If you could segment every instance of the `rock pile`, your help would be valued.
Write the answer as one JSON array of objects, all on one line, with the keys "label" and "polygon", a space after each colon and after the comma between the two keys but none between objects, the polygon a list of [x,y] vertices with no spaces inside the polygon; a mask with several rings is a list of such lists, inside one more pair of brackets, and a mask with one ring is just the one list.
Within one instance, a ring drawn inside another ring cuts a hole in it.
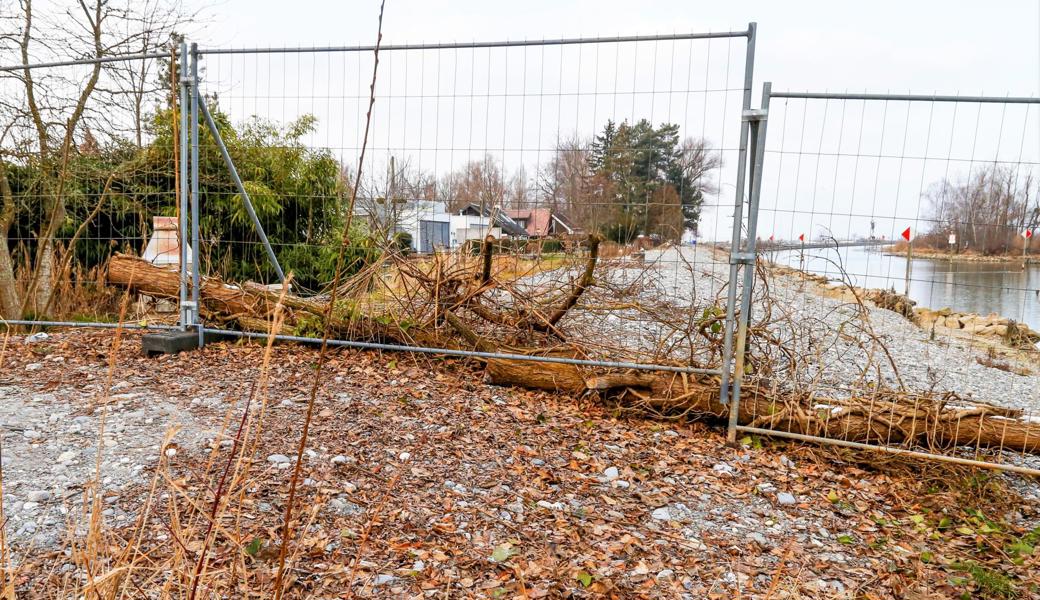
[{"label": "rock pile", "polygon": [[962,313],[953,311],[949,308],[934,310],[918,307],[915,311],[919,324],[926,329],[939,329],[958,330],[970,335],[986,337],[1002,341],[1009,345],[1019,347],[1034,345],[1040,341],[1040,334],[1026,325],[996,314],[982,315],[974,313]]}]

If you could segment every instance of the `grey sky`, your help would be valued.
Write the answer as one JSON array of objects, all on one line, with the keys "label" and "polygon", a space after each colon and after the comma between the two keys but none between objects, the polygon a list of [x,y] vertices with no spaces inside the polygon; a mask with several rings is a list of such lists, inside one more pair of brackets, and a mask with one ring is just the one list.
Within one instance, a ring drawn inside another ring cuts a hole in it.
[{"label": "grey sky", "polygon": [[[554,2],[427,2],[388,0],[384,26],[385,43],[582,37],[744,29],[750,20],[759,23],[755,78],[755,106],[762,81],[771,81],[778,90],[907,92],[1030,96],[1040,92],[1039,16],[1037,1],[971,2]],[[727,89],[739,83],[744,51],[738,39],[731,44],[713,42],[708,63],[701,64],[702,46],[643,46],[637,51],[607,49],[604,54],[529,51],[440,56],[440,68],[453,74],[436,73],[432,56],[389,57],[383,68],[374,137],[373,165],[419,147],[405,158],[421,168],[440,172],[489,152],[510,171],[523,164],[529,175],[546,161],[554,136],[591,135],[606,118],[649,118],[680,123],[686,134],[706,137],[724,152],[720,205],[731,200],[739,96],[674,90]],[[938,177],[962,178],[986,162],[1036,163],[1040,138],[1040,109],[965,106],[954,113],[947,106],[774,102],[763,191],[762,237],[820,233],[825,227],[839,236],[862,232],[874,216],[885,235],[917,223],[926,210],[920,194]],[[207,57],[208,82],[236,118],[256,114],[287,121],[304,112],[315,113],[322,124],[311,143],[341,149],[345,159],[358,140],[357,120],[369,67],[352,57],[273,57],[259,58]],[[304,46],[366,44],[373,42],[377,2],[294,2],[291,6],[275,0],[226,0],[201,8],[205,21],[193,37],[203,47]],[[709,210],[702,230],[707,237],[723,237],[730,209]],[[653,100],[624,94],[610,74],[614,62],[631,89],[655,89]],[[432,89],[453,97],[454,103],[419,100]],[[528,96],[519,101],[491,99],[496,91]],[[599,100],[568,100],[567,90]],[[669,81],[651,67],[669,70]],[[696,85],[683,85],[685,71]]]},{"label": "grey sky", "polygon": [[[749,21],[758,21],[760,36],[756,81],[772,80],[779,89],[805,88],[940,91],[1032,94],[1038,91],[1038,17],[1036,0],[1005,0],[998,2],[956,1],[877,1],[873,2],[797,1],[692,2],[664,1],[637,2],[612,0],[577,2],[536,0],[519,2],[388,0],[383,34],[387,42],[456,41],[712,31],[743,29]],[[296,46],[372,42],[378,3],[354,0],[347,2],[302,0],[287,5],[282,0],[225,0],[218,2],[197,2],[208,20],[197,37],[202,43],[223,46]]]}]

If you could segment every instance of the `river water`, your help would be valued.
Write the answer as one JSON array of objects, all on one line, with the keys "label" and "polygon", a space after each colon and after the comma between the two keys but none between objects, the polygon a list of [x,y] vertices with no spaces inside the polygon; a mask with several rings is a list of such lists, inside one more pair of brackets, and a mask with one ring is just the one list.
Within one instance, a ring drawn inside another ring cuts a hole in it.
[{"label": "river water", "polygon": [[[936,309],[947,307],[959,312],[994,313],[1025,323],[1035,329],[1040,329],[1040,264],[1031,264],[1023,271],[1021,261],[991,263],[929,259],[914,259],[911,264],[909,295],[920,306]],[[842,268],[854,285],[866,288],[893,289],[902,294],[905,286],[906,257],[886,254],[875,248],[816,249],[767,253],[763,256],[777,263],[825,276],[834,281],[842,280]],[[1034,259],[1040,263],[1040,255]]]}]

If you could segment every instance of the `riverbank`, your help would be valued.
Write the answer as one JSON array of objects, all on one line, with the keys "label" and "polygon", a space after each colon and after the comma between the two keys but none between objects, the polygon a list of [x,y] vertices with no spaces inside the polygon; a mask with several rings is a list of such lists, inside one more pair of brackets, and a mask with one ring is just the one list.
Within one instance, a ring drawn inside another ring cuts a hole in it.
[{"label": "riverbank", "polygon": [[[914,246],[912,254],[914,258],[918,258],[956,262],[989,263],[1028,264],[1040,261],[1040,248],[1035,249],[1032,253],[1027,253],[1024,257],[1021,250],[1001,255],[989,255],[981,254],[971,250],[965,250],[958,252],[954,252],[944,249],[938,249],[918,246]],[[887,255],[892,256],[905,257],[907,252],[906,243],[903,242],[883,247],[882,251]]]},{"label": "riverbank", "polygon": [[875,309],[895,313],[929,336],[929,342],[939,345],[953,344],[975,354],[974,361],[984,366],[1024,376],[1032,375],[1040,365],[1040,333],[1027,325],[995,313],[984,314],[956,311],[948,307],[936,308],[920,306],[905,296],[889,290],[865,289],[834,281],[824,276],[781,265],[769,265],[769,272],[776,277],[793,280],[802,288],[823,297],[853,304],[863,303]]}]

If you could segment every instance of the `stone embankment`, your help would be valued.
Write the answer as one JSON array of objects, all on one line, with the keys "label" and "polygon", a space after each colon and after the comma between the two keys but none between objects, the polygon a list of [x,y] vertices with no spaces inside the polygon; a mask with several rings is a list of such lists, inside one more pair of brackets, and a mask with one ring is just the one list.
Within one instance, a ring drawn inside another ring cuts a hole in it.
[{"label": "stone embankment", "polygon": [[1034,345],[1040,341],[1040,333],[1012,319],[992,313],[988,315],[956,312],[949,308],[934,310],[926,308],[918,308],[914,310],[919,325],[926,329],[943,329],[960,331],[966,334],[988,338],[994,341],[1002,341],[1012,346],[1021,347],[1028,345]]}]

